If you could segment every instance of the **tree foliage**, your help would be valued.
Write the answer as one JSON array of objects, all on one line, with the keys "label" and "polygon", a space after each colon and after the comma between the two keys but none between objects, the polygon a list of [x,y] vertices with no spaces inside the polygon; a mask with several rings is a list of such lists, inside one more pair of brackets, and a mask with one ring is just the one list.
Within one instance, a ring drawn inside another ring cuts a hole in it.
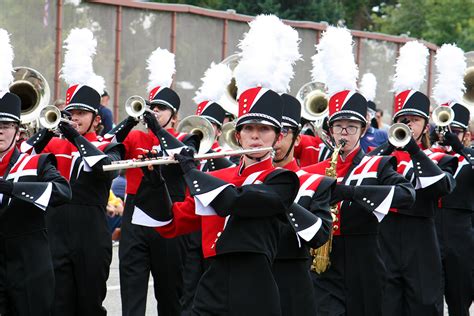
[{"label": "tree foliage", "polygon": [[251,0],[167,0],[161,1],[155,0],[154,2],[163,2],[187,4],[218,10],[233,9],[242,14],[253,15],[264,13],[273,13],[284,19],[301,20],[320,22],[325,21],[331,24],[342,24],[352,29],[374,31],[395,35],[405,34],[411,37],[420,38],[438,45],[445,43],[456,43],[466,51],[474,50],[474,0],[388,0],[384,1],[376,0],[263,0],[259,1]]}]

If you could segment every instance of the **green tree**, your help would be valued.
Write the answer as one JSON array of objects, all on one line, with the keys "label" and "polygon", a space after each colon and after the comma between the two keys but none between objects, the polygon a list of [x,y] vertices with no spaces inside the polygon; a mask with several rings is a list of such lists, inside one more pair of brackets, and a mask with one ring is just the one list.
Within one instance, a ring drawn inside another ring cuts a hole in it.
[{"label": "green tree", "polygon": [[378,14],[372,14],[373,25],[371,30],[397,35],[404,34],[412,37],[419,38],[432,42],[438,45],[445,43],[455,43],[466,51],[474,50],[474,4],[473,0],[400,0],[396,5],[382,5]]}]

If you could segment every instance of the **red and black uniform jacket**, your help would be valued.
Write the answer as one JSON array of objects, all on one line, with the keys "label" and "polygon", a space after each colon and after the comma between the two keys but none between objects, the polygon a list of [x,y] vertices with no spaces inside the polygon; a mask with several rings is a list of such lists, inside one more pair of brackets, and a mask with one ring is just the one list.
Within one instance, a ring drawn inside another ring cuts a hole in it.
[{"label": "red and black uniform jacket", "polygon": [[[456,183],[452,175],[453,175],[457,167],[457,159],[452,156],[442,153],[432,154],[431,150],[425,152],[422,150],[412,156],[407,151],[395,150],[390,154],[396,158],[397,164],[397,172],[402,175],[414,185],[416,192],[416,199],[415,204],[411,207],[394,207],[391,211],[405,215],[427,217],[434,217],[435,208],[439,198],[448,194],[454,189]],[[388,144],[386,143],[370,152],[370,155],[381,156],[387,151]]]},{"label": "red and black uniform jacket", "polygon": [[44,215],[47,207],[59,205],[68,202],[71,198],[71,189],[66,179],[62,177],[55,167],[56,161],[55,156],[46,154],[31,156],[21,152],[15,147],[8,152],[0,161],[0,175],[7,180],[13,182],[13,190],[11,195],[0,194],[0,237],[7,238],[30,233],[37,231],[46,229]]},{"label": "red and black uniform jacket", "polygon": [[445,152],[443,148],[432,147],[430,150],[434,153],[440,152],[449,154],[457,158],[458,162],[458,166],[454,172],[453,176],[456,181],[456,185],[453,191],[449,194],[441,198],[438,202],[438,207],[443,208],[449,208],[462,210],[468,212],[474,212],[474,194],[472,194],[474,187],[474,150],[471,148],[464,148],[465,154],[459,154],[452,152]]},{"label": "red and black uniform jacket", "polygon": [[299,166],[302,168],[307,166],[312,165],[325,160],[331,155],[331,150],[322,142],[320,138],[316,136],[306,135],[300,135],[301,139],[299,144],[294,147],[294,155],[295,159],[299,162]]},{"label": "red and black uniform jacket", "polygon": [[300,185],[295,202],[304,209],[303,212],[310,212],[315,215],[315,221],[302,230],[294,227],[294,225],[301,225],[302,219],[294,218],[302,215],[296,212],[292,212],[291,207],[289,214],[289,225],[284,226],[281,234],[280,243],[277,255],[277,259],[306,259],[310,257],[309,248],[317,248],[324,244],[328,239],[330,229],[332,229],[332,219],[329,202],[331,197],[331,191],[335,184],[335,179],[316,174],[309,173],[300,169],[295,160],[293,160],[282,168],[295,172],[299,179]]},{"label": "red and black uniform jacket", "polygon": [[183,202],[170,203],[170,199],[166,192],[166,183],[162,182],[161,185],[151,185],[144,179],[137,194],[136,203],[132,222],[136,224],[153,227],[163,236],[169,238],[202,230],[202,245],[204,257],[207,258],[222,254],[240,252],[260,253],[266,255],[271,262],[276,256],[282,225],[287,225],[286,215],[296,196],[299,185],[298,177],[291,171],[272,167],[272,159],[268,158],[244,168],[242,163],[238,166],[217,171],[210,173],[206,173],[193,169],[184,175],[189,192]]},{"label": "red and black uniform jacket", "polygon": [[69,204],[106,206],[112,181],[116,176],[116,172],[104,172],[102,167],[109,164],[113,161],[121,160],[123,156],[123,145],[104,141],[99,141],[95,132],[86,133],[85,135],[76,137],[74,144],[64,138],[52,137],[51,131],[40,130],[37,134],[33,135],[30,139],[22,144],[22,151],[38,153],[42,152],[54,154],[58,162],[58,170],[65,178],[69,180],[72,190],[72,200]]},{"label": "red and black uniform jacket", "polygon": [[[337,183],[354,186],[354,195],[352,200],[345,200],[338,203],[338,210],[333,225],[333,235],[347,235],[376,234],[378,230],[378,224],[388,212],[390,208],[409,208],[415,200],[415,192],[412,185],[403,177],[395,171],[395,159],[391,157],[377,156],[372,157],[365,155],[361,149],[357,148],[347,156],[344,161],[339,155],[336,168]],[[320,163],[303,169],[307,172],[324,175],[330,164],[330,158]]]}]

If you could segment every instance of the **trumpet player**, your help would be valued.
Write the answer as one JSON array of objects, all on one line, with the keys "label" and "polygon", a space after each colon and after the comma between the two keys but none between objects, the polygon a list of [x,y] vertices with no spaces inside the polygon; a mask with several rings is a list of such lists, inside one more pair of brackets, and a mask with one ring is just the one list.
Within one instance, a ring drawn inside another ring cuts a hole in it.
[{"label": "trumpet player", "polygon": [[[303,238],[296,234],[291,224],[287,225],[282,231],[277,255],[273,265],[273,273],[279,289],[282,315],[316,315],[315,295],[312,280],[308,267],[311,260],[309,248],[317,248],[327,241],[332,224],[332,219],[329,209],[329,203],[332,189],[335,184],[335,180],[321,175],[315,175],[301,170],[294,157],[294,147],[300,140],[301,104],[296,98],[284,92],[281,96],[283,103],[282,128],[283,139],[275,145],[274,165],[295,172],[298,176],[301,185],[295,202],[304,210],[294,208],[292,212],[293,216],[297,216],[301,214],[307,218],[305,225],[312,234]],[[312,212],[315,216],[304,214],[308,211]]]},{"label": "trumpet player", "polygon": [[450,125],[450,130],[443,135],[443,140],[431,147],[431,151],[450,154],[458,159],[458,167],[454,174],[456,185],[452,193],[441,198],[437,206],[435,217],[435,221],[438,240],[440,247],[444,279],[444,295],[450,315],[469,316],[469,308],[472,302],[472,278],[471,269],[474,258],[473,228],[470,221],[471,216],[474,209],[474,203],[471,192],[474,185],[474,174],[472,166],[474,165],[474,151],[470,146],[469,117],[469,110],[460,103],[449,104],[454,113],[454,119]]},{"label": "trumpet player", "polygon": [[65,139],[55,137],[52,130],[42,129],[21,145],[24,151],[52,153],[58,157],[59,172],[70,181],[72,192],[72,201],[62,206],[51,208],[47,216],[47,223],[55,272],[56,288],[53,315],[79,314],[104,315],[106,312],[102,305],[106,292],[106,285],[112,253],[110,237],[106,221],[106,206],[110,188],[114,175],[105,173],[102,169],[103,165],[122,158],[123,154],[123,145],[99,141],[95,129],[99,123],[98,108],[100,104],[100,94],[93,88],[86,85],[72,85],[66,92],[66,111],[71,112],[71,123],[60,121],[58,128]]},{"label": "trumpet player", "polygon": [[[435,153],[446,153],[455,157],[459,163],[454,175],[457,184],[452,193],[441,198],[437,204],[435,219],[436,230],[441,253],[443,278],[443,291],[445,300],[447,304],[449,315],[468,316],[472,300],[473,280],[471,270],[474,259],[474,252],[473,227],[470,219],[474,210],[474,199],[472,193],[474,186],[474,150],[470,147],[471,137],[468,129],[470,116],[470,111],[462,104],[455,101],[460,99],[464,92],[464,78],[466,66],[464,52],[454,44],[444,44],[437,52],[435,62],[437,73],[437,79],[433,91],[433,98],[439,105],[432,114],[433,122],[444,126],[438,126],[435,130],[439,131],[439,141],[429,149]],[[440,301],[444,300],[440,296]]]},{"label": "trumpet player", "polygon": [[[72,29],[66,40],[66,51],[62,71],[62,75],[69,87],[66,92],[66,104],[65,111],[71,112],[71,121],[57,120],[59,130],[64,138],[53,137],[53,130],[43,129],[22,144],[22,149],[36,153],[45,152],[55,154],[58,160],[58,171],[69,180],[72,190],[72,200],[68,204],[51,209],[47,216],[47,225],[51,243],[51,250],[55,272],[56,290],[52,315],[105,315],[107,310],[101,305],[106,295],[106,287],[112,255],[111,239],[106,220],[106,207],[114,173],[104,173],[102,166],[123,158],[123,145],[99,140],[95,131],[100,121],[98,111],[100,104],[100,93],[103,89],[101,82],[94,73],[86,70],[92,69],[92,56],[83,56],[81,52],[87,51],[92,55],[95,50],[96,42],[91,31],[87,29]],[[80,57],[90,62],[90,68],[78,63]],[[84,68],[84,73],[79,72]]]},{"label": "trumpet player", "polygon": [[[352,38],[349,31],[344,28],[329,27],[322,38],[317,50],[324,52],[321,63],[328,66],[326,73],[328,78],[333,76],[332,71],[337,72],[339,80],[327,81],[328,91],[333,91],[329,99],[329,134],[333,141],[335,147],[331,158],[317,164],[302,169],[308,172],[323,175],[327,174],[338,179],[331,196],[331,203],[334,216],[332,230],[328,243],[332,241],[332,251],[329,243],[316,250],[320,257],[316,262],[317,271],[313,273],[317,310],[316,315],[367,315],[380,316],[382,311],[382,298],[385,282],[385,269],[378,242],[378,228],[391,207],[410,207],[414,200],[414,190],[411,184],[395,171],[394,158],[384,157],[367,157],[360,146],[360,140],[367,123],[367,100],[355,90],[356,84],[355,70],[356,66],[352,52]],[[338,56],[331,53],[336,49],[340,50]],[[344,65],[348,65],[349,60],[352,68],[348,69]]]},{"label": "trumpet player", "polygon": [[[136,195],[144,174],[140,168],[127,169],[125,176],[127,181],[125,206],[122,219],[121,238],[119,246],[120,272],[120,286],[123,315],[145,315],[150,272],[154,280],[154,295],[158,302],[157,309],[158,314],[169,315],[180,315],[181,309],[179,300],[182,285],[181,278],[181,260],[179,254],[179,244],[177,239],[164,239],[151,228],[131,224],[135,206],[137,202]],[[198,143],[194,137],[179,134],[175,129],[181,102],[178,94],[170,87],[175,69],[174,54],[164,49],[156,48],[147,60],[150,77],[147,89],[149,93],[147,104],[143,100],[139,102],[140,113],[133,113],[105,135],[105,139],[112,139],[123,144],[125,148],[125,159],[134,159],[153,149],[160,149],[169,154],[186,146],[180,140],[194,148],[198,147]],[[171,198],[175,201],[183,201],[185,188],[180,179],[181,170],[175,165],[164,168],[163,172],[170,189]],[[140,121],[141,115],[148,131],[132,130]]]},{"label": "trumpet player", "polygon": [[[427,96],[418,91],[424,77],[417,78],[417,74],[423,74],[426,63],[427,49],[423,44],[413,41],[404,45],[400,51],[394,83],[396,93],[394,101],[393,119],[394,123],[402,122],[406,124],[403,140],[399,139],[392,139],[391,144],[385,144],[372,151],[371,155],[390,155],[395,157],[397,162],[397,171],[412,183],[416,190],[416,201],[412,207],[398,207],[388,214],[380,226],[380,243],[384,260],[387,270],[387,284],[384,295],[383,315],[442,315],[442,307],[439,301],[441,290],[441,261],[434,223],[435,208],[439,198],[451,192],[455,184],[452,175],[456,168],[456,162],[450,156],[441,154],[427,155],[423,150],[429,148],[429,128],[428,123],[430,102]],[[390,131],[389,135],[393,136],[398,133]]]}]

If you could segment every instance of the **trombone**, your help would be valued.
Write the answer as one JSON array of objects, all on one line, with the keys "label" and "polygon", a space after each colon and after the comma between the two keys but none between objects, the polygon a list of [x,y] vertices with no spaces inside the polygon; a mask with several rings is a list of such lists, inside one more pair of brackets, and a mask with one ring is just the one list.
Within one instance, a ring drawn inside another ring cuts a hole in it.
[{"label": "trombone", "polygon": [[198,153],[201,154],[207,153],[212,147],[215,140],[215,133],[214,128],[210,122],[206,119],[200,116],[196,115],[192,115],[187,117],[181,121],[176,129],[178,133],[181,133],[197,135],[200,141]]},{"label": "trombone", "polygon": [[222,127],[222,133],[220,137],[219,138],[219,143],[221,147],[229,146],[232,150],[237,150],[241,147],[240,146],[235,136],[236,132],[235,126],[235,122],[227,122],[229,123],[225,123]]},{"label": "trombone", "polygon": [[[171,157],[162,157],[154,159],[146,160],[140,160],[132,159],[120,161],[113,162],[109,165],[104,165],[103,168],[104,171],[113,171],[126,169],[135,168],[145,167],[151,165],[160,165],[175,164],[179,162]],[[272,151],[274,149],[271,147],[261,147],[263,148],[258,148],[238,150],[233,151],[219,152],[210,153],[199,155],[197,155],[193,158],[196,160],[205,160],[245,154],[259,153]]]},{"label": "trombone", "polygon": [[301,117],[305,119],[310,122],[313,129],[314,130],[321,126],[322,126],[325,117],[328,116],[329,111],[328,104],[328,98],[325,92],[326,87],[323,83],[319,82],[308,82],[301,87],[297,93],[296,97],[300,102],[302,106],[301,113]]}]

